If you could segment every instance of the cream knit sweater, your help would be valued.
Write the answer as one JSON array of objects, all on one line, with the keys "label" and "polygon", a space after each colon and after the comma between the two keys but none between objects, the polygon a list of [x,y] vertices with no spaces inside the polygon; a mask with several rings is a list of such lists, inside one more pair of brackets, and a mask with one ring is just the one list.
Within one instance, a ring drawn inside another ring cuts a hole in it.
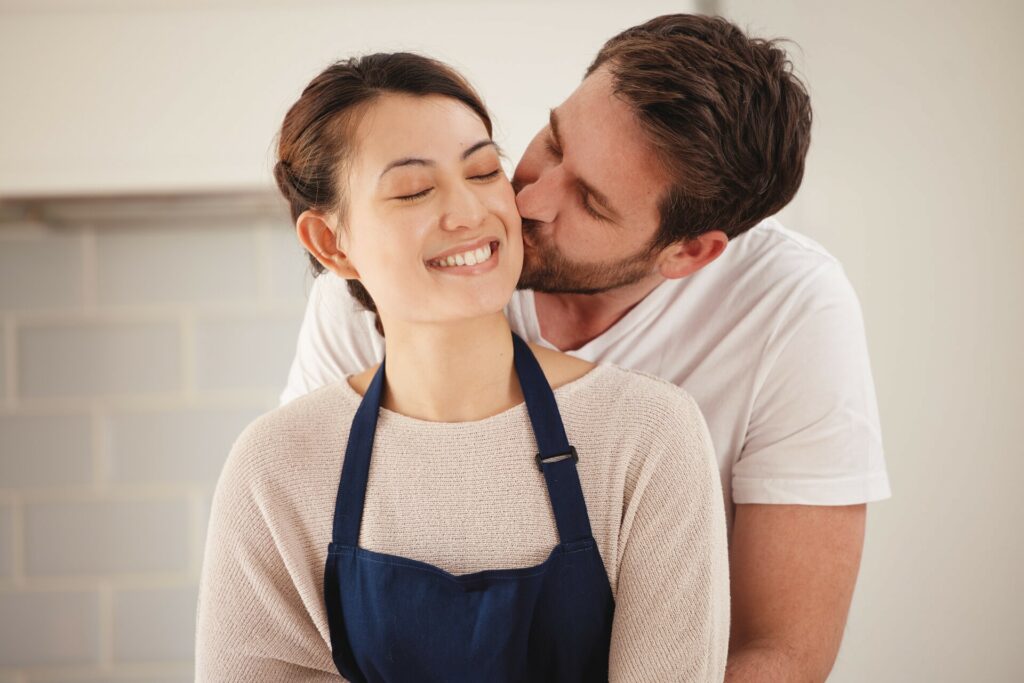
[{"label": "cream knit sweater", "polygon": [[[730,615],[726,527],[719,473],[707,428],[695,402],[681,388],[652,376],[610,365],[599,365],[582,377],[554,390],[569,440],[579,452],[578,470],[592,527],[616,601],[609,663],[611,681],[720,681],[724,678]],[[362,397],[344,380],[323,387],[255,419],[235,441],[218,482],[212,506],[202,572],[197,620],[196,681],[276,682],[342,680],[331,659],[329,629],[323,595],[323,575],[337,489],[351,420]],[[524,403],[474,423],[435,423],[381,409],[369,475],[359,545],[375,551],[406,556],[461,574],[487,569],[529,567],[545,560],[558,538],[544,480],[534,461],[536,446]]]}]

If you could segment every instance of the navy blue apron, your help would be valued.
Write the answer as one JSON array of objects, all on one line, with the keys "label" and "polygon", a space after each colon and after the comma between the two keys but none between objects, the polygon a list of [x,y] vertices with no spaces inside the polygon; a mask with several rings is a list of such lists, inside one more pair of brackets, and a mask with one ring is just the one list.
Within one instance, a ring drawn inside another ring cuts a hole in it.
[{"label": "navy blue apron", "polygon": [[[610,587],[591,528],[576,467],[577,453],[569,445],[552,390],[527,344],[513,332],[514,362],[539,450],[534,457],[545,478],[560,540],[543,563],[527,568],[487,570],[456,576],[425,562],[357,547],[372,449],[384,379],[384,362],[376,373],[354,417],[342,469],[325,572],[324,585],[333,659],[340,673],[352,683],[445,682],[606,681],[614,604]],[[455,446],[450,457],[460,457]]]}]

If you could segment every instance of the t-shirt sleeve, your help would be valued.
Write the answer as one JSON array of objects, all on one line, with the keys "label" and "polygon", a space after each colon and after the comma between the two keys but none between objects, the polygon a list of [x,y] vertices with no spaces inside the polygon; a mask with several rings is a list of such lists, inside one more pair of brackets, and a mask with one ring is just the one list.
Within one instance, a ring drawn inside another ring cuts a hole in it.
[{"label": "t-shirt sleeve", "polygon": [[279,406],[322,386],[342,379],[348,375],[356,374],[379,362],[383,355],[383,339],[375,329],[375,316],[361,306],[348,291],[346,281],[330,272],[325,272],[314,279],[298,336],[295,355],[290,368],[286,385],[279,398]]},{"label": "t-shirt sleeve", "polygon": [[840,265],[831,263],[809,278],[765,348],[760,372],[763,376],[754,398],[745,443],[732,472],[733,502],[820,505],[848,505],[884,499],[891,496],[883,454],[877,403],[859,300]]},{"label": "t-shirt sleeve", "polygon": [[730,605],[727,534],[721,481],[710,435],[695,401],[680,390],[676,410],[662,416],[651,410],[651,449],[635,476],[635,485],[625,506],[620,533],[621,540],[609,667],[609,681],[680,682],[723,681],[729,641]]},{"label": "t-shirt sleeve", "polygon": [[315,681],[336,681],[340,679],[331,659],[330,646],[318,628],[286,564],[284,549],[291,546],[293,558],[301,556],[301,544],[282,513],[281,504],[266,483],[270,469],[260,465],[263,438],[258,438],[259,431],[250,425],[235,442],[216,487],[212,503],[201,574],[196,619],[195,681],[200,682],[279,683]]}]

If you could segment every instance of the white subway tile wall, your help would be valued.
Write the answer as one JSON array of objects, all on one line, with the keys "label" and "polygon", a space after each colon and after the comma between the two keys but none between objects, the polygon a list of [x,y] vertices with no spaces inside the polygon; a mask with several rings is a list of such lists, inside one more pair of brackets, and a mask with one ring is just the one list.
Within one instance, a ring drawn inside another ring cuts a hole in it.
[{"label": "white subway tile wall", "polygon": [[286,378],[312,277],[306,256],[285,219],[271,215],[257,220],[211,220],[181,224],[60,227],[0,224],[0,683],[55,683],[117,681],[144,683],[180,683],[191,681],[197,587],[213,489],[233,441],[252,419],[275,407]]},{"label": "white subway tile wall", "polygon": [[[0,324],[0,404],[6,401],[7,396],[9,392],[8,385],[8,368],[7,353],[8,345],[7,341],[8,329],[8,325],[5,323]],[[0,478],[0,482],[4,481]]]},{"label": "white subway tile wall", "polygon": [[[98,279],[97,300],[100,305],[167,303],[201,303],[221,301],[248,302],[258,290],[257,241],[254,232],[245,228],[219,229],[212,225],[183,234],[174,226],[133,231],[125,230],[112,231],[96,236],[96,259]],[[290,232],[287,237],[296,238]]]},{"label": "white subway tile wall", "polygon": [[161,411],[137,411],[111,413],[105,420],[110,479],[119,482],[206,482],[217,479],[223,460],[235,439],[254,416],[252,409],[211,408]]},{"label": "white subway tile wall", "polygon": [[192,585],[167,588],[115,590],[113,596],[113,655],[116,660],[133,662],[190,660],[194,655],[194,640],[195,608],[197,600],[197,587]]},{"label": "white subway tile wall", "polygon": [[9,503],[0,503],[0,580],[9,578],[13,575],[14,559],[14,529],[13,506]]},{"label": "white subway tile wall", "polygon": [[280,316],[261,315],[229,316],[224,314],[198,317],[195,324],[196,354],[195,382],[198,391],[220,392],[261,389],[268,391],[283,388],[280,365],[275,360],[293,353],[296,345],[296,334],[301,322],[301,311]]},{"label": "white subway tile wall", "polygon": [[0,309],[40,310],[67,309],[82,306],[85,293],[81,287],[84,265],[82,236],[77,234],[53,234],[41,239],[29,232],[12,235],[3,241],[3,247],[0,251]]},{"label": "white subway tile wall", "polygon": [[67,502],[56,500],[24,503],[24,570],[26,575],[36,577],[73,577],[149,573],[167,575],[184,572],[188,569],[189,539],[189,501],[173,494],[168,500],[134,499],[110,499],[105,495],[96,500]]},{"label": "white subway tile wall", "polygon": [[101,660],[101,600],[98,592],[88,590],[37,589],[0,592],[0,612],[3,616],[3,631],[0,638],[0,660],[7,666],[97,665]]},{"label": "white subway tile wall", "polygon": [[169,316],[165,319],[149,321],[97,320],[91,316],[77,321],[41,323],[26,323],[16,327],[18,383],[16,393],[27,398],[84,398],[101,395],[154,395],[171,396],[182,391],[182,340],[179,331],[180,324]]},{"label": "white subway tile wall", "polygon": [[63,486],[87,486],[93,482],[92,423],[88,412],[66,413],[52,411],[48,414],[20,415],[0,415],[0,484],[4,488],[27,488]]}]

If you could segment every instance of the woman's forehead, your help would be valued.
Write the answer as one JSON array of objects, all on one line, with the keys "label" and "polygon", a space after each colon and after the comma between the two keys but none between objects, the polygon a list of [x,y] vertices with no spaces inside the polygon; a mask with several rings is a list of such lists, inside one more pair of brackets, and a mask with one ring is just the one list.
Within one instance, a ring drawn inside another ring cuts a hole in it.
[{"label": "woman's forehead", "polygon": [[481,119],[470,107],[455,99],[438,95],[416,96],[388,93],[378,97],[362,116],[355,132],[356,145],[362,166],[367,170],[384,167],[400,158],[418,158],[434,160],[439,163],[460,160],[463,153],[482,139],[489,139],[486,127]]}]

